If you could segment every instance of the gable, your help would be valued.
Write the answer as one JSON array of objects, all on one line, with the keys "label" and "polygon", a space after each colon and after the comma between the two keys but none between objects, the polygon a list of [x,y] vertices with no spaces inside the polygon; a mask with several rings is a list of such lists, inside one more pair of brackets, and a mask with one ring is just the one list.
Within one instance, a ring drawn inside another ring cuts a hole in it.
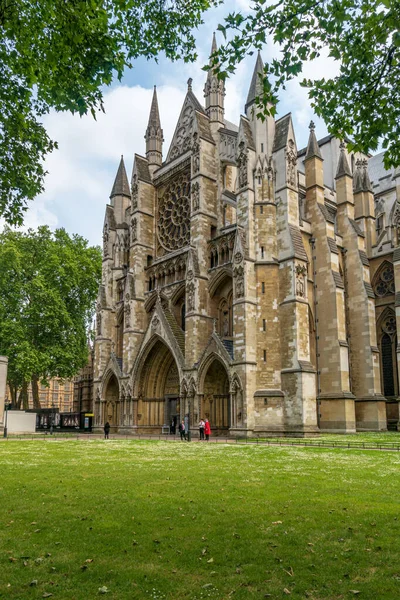
[{"label": "gable", "polygon": [[167,157],[167,162],[173,160],[188,151],[191,147],[195,121],[195,111],[197,111],[204,115],[204,110],[194,95],[192,91],[188,91],[184,101],[178,121],[171,143]]}]

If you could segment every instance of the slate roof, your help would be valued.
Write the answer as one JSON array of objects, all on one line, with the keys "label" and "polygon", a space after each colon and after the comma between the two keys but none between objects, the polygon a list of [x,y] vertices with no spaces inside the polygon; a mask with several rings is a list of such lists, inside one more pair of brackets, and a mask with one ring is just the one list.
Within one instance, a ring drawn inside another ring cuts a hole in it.
[{"label": "slate roof", "polygon": [[308,257],[304,247],[301,233],[299,228],[293,225],[289,225],[289,229],[292,242],[294,250],[295,257],[304,260],[308,262]]},{"label": "slate roof", "polygon": [[264,65],[261,56],[260,52],[258,52],[256,63],[254,69],[252,78],[246,102],[245,106],[245,110],[255,102],[255,97],[262,95],[263,89],[262,80],[260,76],[264,74]]},{"label": "slate roof", "polygon": [[341,276],[339,272],[335,271],[332,270],[332,273],[333,277],[336,287],[343,289],[344,289],[344,284]]},{"label": "slate roof", "polygon": [[254,150],[255,150],[255,145],[253,139],[252,131],[250,125],[250,124],[247,118],[242,116],[241,121],[244,133],[247,140],[248,147]]},{"label": "slate roof", "polygon": [[334,254],[339,254],[339,251],[336,242],[333,238],[327,237],[329,247],[331,252],[336,253]]},{"label": "slate roof", "polygon": [[135,153],[135,165],[137,173],[138,179],[148,183],[153,183],[151,178],[150,173],[148,166],[148,160],[145,158]]},{"label": "slate roof", "polygon": [[121,159],[113,186],[110,196],[112,198],[117,195],[121,195],[126,196],[130,198],[131,197],[130,188],[128,180],[124,163],[123,156],[121,156]]},{"label": "slate roof", "polygon": [[276,121],[275,128],[275,133],[273,147],[273,152],[276,152],[286,146],[287,142],[289,127],[291,117],[291,113],[287,114]]},{"label": "slate roof", "polygon": [[322,159],[321,153],[315,133],[315,128],[313,123],[311,121],[310,126],[310,132],[305,159],[306,160],[313,157],[317,157]]}]

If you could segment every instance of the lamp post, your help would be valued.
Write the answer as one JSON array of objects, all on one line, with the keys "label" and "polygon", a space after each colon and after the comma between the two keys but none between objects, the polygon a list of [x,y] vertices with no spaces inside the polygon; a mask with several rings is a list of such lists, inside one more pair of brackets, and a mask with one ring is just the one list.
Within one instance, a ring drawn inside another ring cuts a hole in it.
[{"label": "lamp post", "polygon": [[8,411],[9,407],[8,398],[6,398],[5,405],[5,420],[4,431],[4,435],[3,433],[4,438],[7,438],[8,436],[7,428],[8,424]]}]

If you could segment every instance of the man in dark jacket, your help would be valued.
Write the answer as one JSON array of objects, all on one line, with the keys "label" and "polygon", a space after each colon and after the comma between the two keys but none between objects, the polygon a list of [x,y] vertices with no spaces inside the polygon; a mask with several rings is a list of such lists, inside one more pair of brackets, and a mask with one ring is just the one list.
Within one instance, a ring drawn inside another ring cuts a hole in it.
[{"label": "man in dark jacket", "polygon": [[104,439],[109,439],[110,425],[108,420],[104,426]]}]

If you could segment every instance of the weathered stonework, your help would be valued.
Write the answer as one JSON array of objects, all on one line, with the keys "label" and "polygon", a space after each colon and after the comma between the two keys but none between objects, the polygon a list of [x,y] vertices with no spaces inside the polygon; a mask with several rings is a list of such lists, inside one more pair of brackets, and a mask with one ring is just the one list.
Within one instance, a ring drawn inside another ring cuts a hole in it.
[{"label": "weathered stonework", "polygon": [[400,289],[400,250],[379,252],[383,242],[400,243],[400,174],[395,176],[396,204],[386,234],[376,231],[374,198],[364,156],[350,157],[333,137],[318,142],[312,125],[307,150],[298,151],[291,117],[257,119],[255,105],[262,62],[259,55],[244,112],[237,126],[224,119],[224,84],[210,70],[205,87],[205,109],[197,100],[188,81],[188,90],[166,160],[162,162],[162,133],[155,90],[146,135],[146,158],[136,154],[130,186],[122,160],[106,211],[103,233],[103,275],[98,297],[93,388],[95,427],[101,428],[107,419],[116,431],[157,433],[187,417],[195,434],[200,417],[208,417],[215,435],[303,435],[327,431],[383,430],[398,423],[398,364],[400,360],[396,334],[400,321],[400,303],[395,292]]}]

